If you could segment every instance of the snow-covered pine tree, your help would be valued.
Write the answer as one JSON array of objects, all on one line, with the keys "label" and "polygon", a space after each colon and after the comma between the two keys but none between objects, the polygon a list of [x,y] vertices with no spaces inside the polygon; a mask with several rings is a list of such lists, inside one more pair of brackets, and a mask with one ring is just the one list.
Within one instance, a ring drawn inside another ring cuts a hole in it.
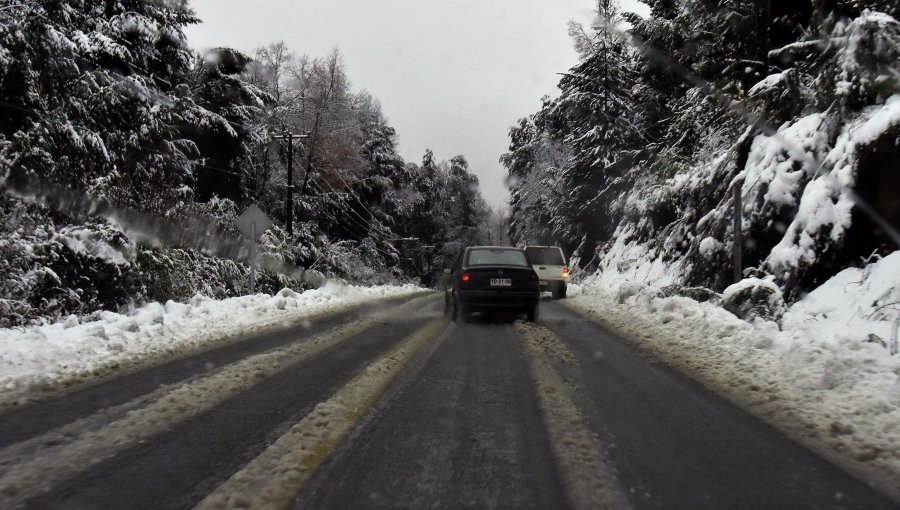
[{"label": "snow-covered pine tree", "polygon": [[4,150],[16,178],[45,180],[105,197],[119,204],[166,213],[175,205],[192,197],[193,166],[198,155],[195,144],[180,133],[186,126],[222,123],[223,119],[196,105],[185,83],[192,59],[181,28],[197,20],[184,1],[39,2],[26,0],[0,13],[5,18],[0,28],[0,44],[8,54],[0,60],[3,86],[0,98],[12,112],[4,125]]},{"label": "snow-covered pine tree", "polygon": [[633,66],[633,54],[626,42],[613,31],[621,19],[614,3],[608,0],[601,0],[598,4],[596,24],[589,29],[574,23],[570,25],[570,33],[581,56],[580,62],[562,77],[559,84],[561,92],[552,114],[567,126],[565,142],[572,150],[572,162],[560,173],[559,186],[565,191],[553,220],[553,227],[562,242],[578,246],[576,256],[591,259],[598,246],[612,236],[617,220],[610,207],[621,192],[629,187],[632,179],[629,175],[636,156],[632,148],[644,137],[640,109],[634,100],[632,92],[636,78]]},{"label": "snow-covered pine tree", "polygon": [[268,133],[263,122],[265,106],[274,104],[274,98],[261,90],[244,78],[248,66],[252,61],[250,57],[237,50],[222,47],[209,50],[196,60],[190,76],[191,94],[197,104],[225,119],[226,123],[187,126],[184,133],[196,142],[203,162],[197,169],[196,191],[197,199],[204,202],[216,196],[241,204],[247,195],[256,191],[255,182],[247,182],[261,173],[256,167],[261,164],[261,159],[254,152],[266,146]]},{"label": "snow-covered pine tree", "polygon": [[508,229],[510,240],[515,244],[554,244],[558,241],[551,228],[551,223],[555,213],[566,198],[560,191],[557,181],[561,170],[569,163],[570,149],[563,141],[564,134],[550,122],[554,105],[548,98],[544,98],[544,107],[531,117],[522,119],[509,131],[510,141],[509,152],[501,156],[500,160],[507,170],[510,188],[510,211]]},{"label": "snow-covered pine tree", "polygon": [[417,250],[409,255],[412,273],[420,276],[425,284],[432,285],[443,266],[442,250],[445,236],[443,235],[448,223],[448,211],[437,208],[443,188],[443,181],[432,151],[426,148],[421,166],[412,164],[408,165],[411,175],[411,183],[404,193],[409,197],[410,205],[401,227],[406,236],[417,239],[412,246]]}]

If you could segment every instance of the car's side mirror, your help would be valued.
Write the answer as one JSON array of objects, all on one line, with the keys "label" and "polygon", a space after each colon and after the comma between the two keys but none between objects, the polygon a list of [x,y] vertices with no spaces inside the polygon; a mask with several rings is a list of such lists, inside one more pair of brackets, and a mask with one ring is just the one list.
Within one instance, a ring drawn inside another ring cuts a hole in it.
[{"label": "car's side mirror", "polygon": [[443,270],[444,274],[449,275],[452,273],[452,269],[448,268],[446,268]]}]

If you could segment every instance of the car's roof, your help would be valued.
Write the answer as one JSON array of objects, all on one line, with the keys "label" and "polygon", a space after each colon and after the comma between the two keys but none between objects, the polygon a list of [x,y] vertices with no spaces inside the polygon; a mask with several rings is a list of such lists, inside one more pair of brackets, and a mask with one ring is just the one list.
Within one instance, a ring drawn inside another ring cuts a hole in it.
[{"label": "car's roof", "polygon": [[471,246],[466,248],[470,250],[475,249],[494,249],[511,250],[522,251],[522,248],[507,246]]},{"label": "car's roof", "polygon": [[528,248],[555,248],[562,249],[558,246],[552,245],[527,245],[523,248],[527,249]]}]

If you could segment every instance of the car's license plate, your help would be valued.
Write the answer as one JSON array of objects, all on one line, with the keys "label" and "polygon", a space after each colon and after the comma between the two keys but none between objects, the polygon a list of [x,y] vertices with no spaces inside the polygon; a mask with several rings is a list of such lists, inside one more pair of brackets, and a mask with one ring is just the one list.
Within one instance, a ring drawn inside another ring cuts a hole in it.
[{"label": "car's license plate", "polygon": [[491,286],[504,287],[511,287],[511,278],[493,278],[489,281]]},{"label": "car's license plate", "polygon": [[548,283],[548,281],[546,280],[541,280],[540,283],[540,285],[547,285]]}]

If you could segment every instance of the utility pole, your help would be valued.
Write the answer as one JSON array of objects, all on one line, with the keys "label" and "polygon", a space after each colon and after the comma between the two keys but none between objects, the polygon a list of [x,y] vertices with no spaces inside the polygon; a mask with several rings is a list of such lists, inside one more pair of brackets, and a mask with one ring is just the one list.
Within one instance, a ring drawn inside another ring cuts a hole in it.
[{"label": "utility pole", "polygon": [[282,135],[272,137],[275,139],[288,140],[288,181],[287,188],[286,211],[287,234],[292,235],[293,231],[292,227],[293,219],[293,189],[294,189],[292,172],[293,158],[293,140],[308,138],[309,134],[299,135],[287,131]]},{"label": "utility pole", "polygon": [[733,199],[734,203],[733,220],[734,239],[733,246],[733,282],[738,284],[742,279],[742,262],[743,246],[742,223],[742,190],[743,180],[736,180],[733,185]]},{"label": "utility pole", "polygon": [[769,72],[768,60],[769,42],[769,26],[771,23],[771,0],[757,0],[756,6],[757,22],[757,48],[758,58],[762,64],[761,77],[767,76]]}]

